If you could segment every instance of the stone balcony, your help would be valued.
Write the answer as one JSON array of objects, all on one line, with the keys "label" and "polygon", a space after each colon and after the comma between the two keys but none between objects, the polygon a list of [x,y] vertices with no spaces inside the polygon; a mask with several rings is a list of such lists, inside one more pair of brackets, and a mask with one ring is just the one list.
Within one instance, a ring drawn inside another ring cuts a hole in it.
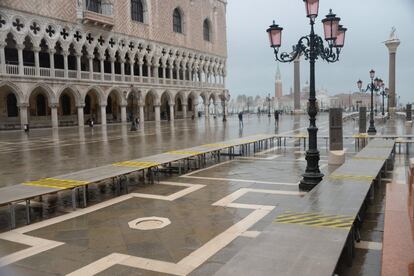
[{"label": "stone balcony", "polygon": [[112,28],[114,24],[114,20],[113,15],[112,13],[108,14],[102,14],[87,10],[84,10],[83,15],[83,23],[93,25],[100,26],[104,28]]},{"label": "stone balcony", "polygon": [[24,66],[20,75],[19,65],[5,64],[5,74],[0,73],[0,77],[9,77],[14,78],[17,80],[38,79],[46,82],[65,81],[83,82],[89,84],[116,84],[120,85],[124,84],[146,86],[162,86],[186,89],[202,88],[213,89],[224,89],[225,85],[223,83],[203,82],[196,80],[190,80],[176,79],[157,77],[151,77],[135,75],[126,75],[106,73],[85,71],[70,70],[58,69],[45,68],[41,67],[37,68],[32,66]]}]

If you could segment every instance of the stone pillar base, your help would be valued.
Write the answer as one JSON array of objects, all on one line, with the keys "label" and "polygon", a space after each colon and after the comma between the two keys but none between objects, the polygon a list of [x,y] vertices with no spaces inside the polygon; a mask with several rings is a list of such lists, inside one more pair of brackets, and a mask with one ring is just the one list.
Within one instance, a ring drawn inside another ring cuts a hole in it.
[{"label": "stone pillar base", "polygon": [[299,109],[295,109],[294,112],[294,114],[305,114],[305,112]]},{"label": "stone pillar base", "polygon": [[412,126],[412,121],[406,121],[405,124],[405,126]]},{"label": "stone pillar base", "polygon": [[396,108],[394,107],[390,107],[389,110],[389,115],[390,119],[395,119],[396,115]]},{"label": "stone pillar base", "polygon": [[335,150],[333,151],[329,151],[328,164],[331,165],[342,165],[345,161],[345,151],[343,150]]}]

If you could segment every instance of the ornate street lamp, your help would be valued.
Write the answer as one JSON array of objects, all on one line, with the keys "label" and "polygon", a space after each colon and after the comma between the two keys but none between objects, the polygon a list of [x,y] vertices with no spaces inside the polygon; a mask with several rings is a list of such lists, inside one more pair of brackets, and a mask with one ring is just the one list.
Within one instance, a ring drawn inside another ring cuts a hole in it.
[{"label": "ornate street lamp", "polygon": [[380,86],[380,94],[382,97],[382,116],[386,115],[385,114],[385,97],[389,96],[388,95],[388,88],[385,88],[385,85],[382,79],[380,79],[379,88]]},{"label": "ornate street lamp", "polygon": [[[382,82],[382,80],[378,78],[374,79],[375,75],[375,72],[372,68],[370,72],[369,72],[371,80],[371,83],[367,85],[367,87],[364,91],[365,92],[370,91],[371,93],[371,98],[370,119],[370,124],[367,133],[371,135],[375,135],[376,131],[374,121],[374,117],[373,102],[374,90],[375,92],[379,91],[380,86]],[[363,91],[362,89],[362,84],[363,84],[361,80],[357,80],[357,85],[361,92]]]},{"label": "ornate street lamp", "polygon": [[319,4],[319,0],[304,0],[307,16],[310,20],[311,31],[309,35],[301,37],[291,53],[283,52],[279,53],[279,49],[281,45],[282,32],[283,28],[273,23],[267,30],[270,41],[270,46],[274,49],[275,60],[282,62],[293,62],[299,55],[303,54],[310,64],[310,85],[308,111],[310,124],[308,128],[309,140],[309,147],[306,153],[307,167],[299,186],[303,190],[310,190],[320,182],[324,175],[320,172],[319,165],[320,156],[317,147],[317,135],[316,118],[317,112],[315,86],[315,61],[320,58],[330,63],[338,61],[341,50],[345,42],[345,33],[348,30],[339,24],[340,19],[331,11],[322,21],[324,29],[324,33],[328,46],[325,48],[323,40],[319,35],[315,34],[314,29],[315,20],[318,15]]}]

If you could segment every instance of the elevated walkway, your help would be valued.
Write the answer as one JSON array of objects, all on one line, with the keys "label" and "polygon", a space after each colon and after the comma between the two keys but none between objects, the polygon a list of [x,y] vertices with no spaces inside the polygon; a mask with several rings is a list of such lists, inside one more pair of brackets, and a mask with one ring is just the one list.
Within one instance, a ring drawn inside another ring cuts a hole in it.
[{"label": "elevated walkway", "polygon": [[394,155],[395,140],[373,139],[365,148],[328,176],[302,199],[300,206],[291,206],[281,203],[278,207],[273,223],[265,228],[261,234],[221,268],[215,275],[333,275],[342,254],[350,265],[354,254],[354,241],[359,240],[358,229],[363,217],[366,206],[366,198],[371,195],[375,185],[378,185],[382,170],[392,166]]},{"label": "elevated walkway", "polygon": [[[132,173],[142,173],[144,177],[148,177],[152,183],[154,180],[154,174],[163,167],[171,168],[172,164],[176,164],[179,174],[190,168],[192,162],[195,169],[205,166],[208,155],[218,161],[223,153],[231,158],[236,155],[246,155],[253,151],[257,151],[274,145],[277,135],[261,134],[226,141],[208,144],[180,150],[167,152],[142,158],[115,163],[108,165],[79,171],[63,175],[26,182],[19,184],[2,188],[0,190],[0,206],[8,205],[10,209],[11,227],[15,228],[16,224],[15,213],[15,205],[20,202],[26,202],[26,223],[30,224],[30,200],[34,198],[63,191],[72,190],[72,200],[73,208],[76,209],[77,196],[77,192],[80,191],[83,198],[83,206],[87,206],[87,186],[112,179],[118,185],[119,190],[122,183],[122,177]],[[126,184],[125,191],[128,192]]]}]

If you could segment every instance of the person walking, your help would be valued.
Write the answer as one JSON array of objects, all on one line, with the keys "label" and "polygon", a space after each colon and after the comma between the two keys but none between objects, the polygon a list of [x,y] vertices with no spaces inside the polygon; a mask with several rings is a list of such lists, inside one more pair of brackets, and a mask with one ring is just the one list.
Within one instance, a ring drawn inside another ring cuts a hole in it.
[{"label": "person walking", "polygon": [[137,128],[139,128],[140,123],[140,119],[137,117],[135,120]]},{"label": "person walking", "polygon": [[278,125],[279,119],[279,111],[277,110],[276,109],[274,113],[275,121],[276,125]]},{"label": "person walking", "polygon": [[94,125],[94,119],[92,116],[89,121],[89,125],[92,129]]},{"label": "person walking", "polygon": [[241,112],[238,114],[239,122],[239,127],[242,128],[243,128],[243,112]]}]

